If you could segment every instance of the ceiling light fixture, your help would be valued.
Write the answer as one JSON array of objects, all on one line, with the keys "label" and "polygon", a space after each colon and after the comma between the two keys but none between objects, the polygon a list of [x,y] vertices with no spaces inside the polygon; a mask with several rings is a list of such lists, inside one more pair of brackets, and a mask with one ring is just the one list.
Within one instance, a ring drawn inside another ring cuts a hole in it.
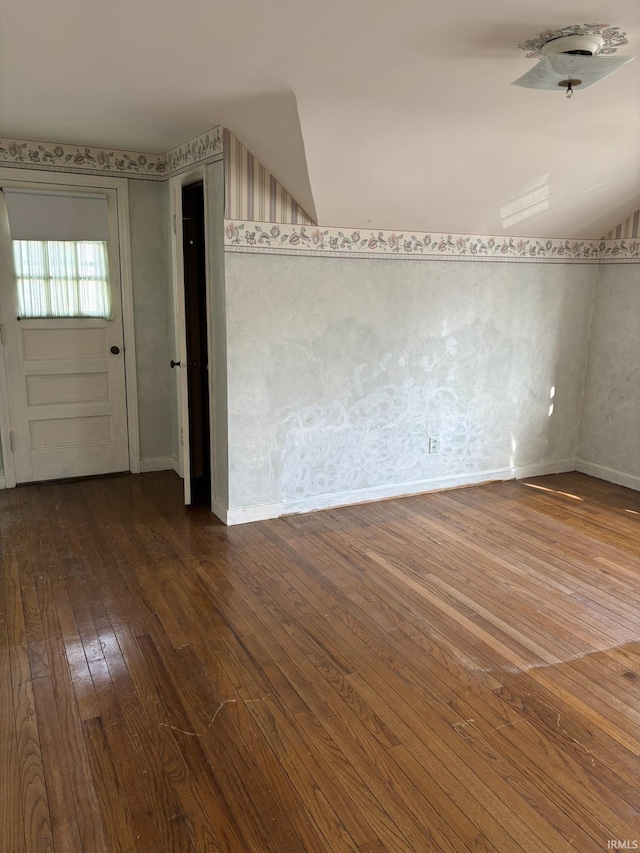
[{"label": "ceiling light fixture", "polygon": [[627,42],[615,28],[610,28],[602,33],[580,31],[580,27],[562,29],[559,33],[548,32],[520,47],[527,49],[534,48],[535,52],[527,55],[532,56],[542,56],[540,62],[524,75],[511,84],[526,88],[557,91],[558,87],[563,88],[567,98],[572,98],[575,89],[586,89],[618,70],[635,57],[628,56],[611,57],[617,49],[609,36],[614,30],[619,44]]}]

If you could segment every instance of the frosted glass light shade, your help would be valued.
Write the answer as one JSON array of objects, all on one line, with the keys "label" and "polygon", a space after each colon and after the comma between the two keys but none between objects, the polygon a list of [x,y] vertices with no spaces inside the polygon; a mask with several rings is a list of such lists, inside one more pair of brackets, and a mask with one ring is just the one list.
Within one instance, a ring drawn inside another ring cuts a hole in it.
[{"label": "frosted glass light shade", "polygon": [[564,53],[546,55],[540,62],[524,75],[511,84],[527,88],[546,90],[559,90],[561,82],[569,79],[582,81],[573,86],[574,90],[588,88],[618,70],[634,58],[629,56],[611,57],[573,55]]}]

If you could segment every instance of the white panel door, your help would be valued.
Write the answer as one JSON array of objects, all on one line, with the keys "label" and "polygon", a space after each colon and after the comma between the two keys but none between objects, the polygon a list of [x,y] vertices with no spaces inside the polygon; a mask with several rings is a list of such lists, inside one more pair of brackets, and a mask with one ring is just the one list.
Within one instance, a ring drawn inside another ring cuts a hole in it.
[{"label": "white panel door", "polygon": [[176,379],[177,384],[178,420],[180,439],[180,466],[183,478],[184,503],[189,506],[192,500],[191,489],[190,422],[187,366],[187,351],[184,270],[182,193],[183,179],[180,177],[171,179],[172,213],[174,225],[172,240],[175,338],[178,361],[171,361],[171,368],[177,368]]},{"label": "white panel door", "polygon": [[129,466],[122,315],[115,195],[111,207],[113,237],[108,244],[113,319],[96,318],[18,319],[18,298],[12,251],[5,210],[0,208],[0,306],[9,396],[8,405],[17,483],[126,471]]}]

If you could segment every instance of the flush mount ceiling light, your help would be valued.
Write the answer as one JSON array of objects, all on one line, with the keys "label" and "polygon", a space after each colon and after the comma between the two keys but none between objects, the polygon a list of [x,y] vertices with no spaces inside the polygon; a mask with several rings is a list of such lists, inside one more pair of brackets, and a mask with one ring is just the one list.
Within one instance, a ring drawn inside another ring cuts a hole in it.
[{"label": "flush mount ceiling light", "polygon": [[616,71],[635,57],[628,56],[611,57],[620,45],[628,43],[624,33],[620,33],[617,27],[587,24],[582,27],[578,25],[557,31],[548,31],[518,47],[530,51],[528,57],[542,56],[540,62],[512,84],[526,88],[559,91],[564,91],[567,97],[572,97],[574,90],[588,88]]}]

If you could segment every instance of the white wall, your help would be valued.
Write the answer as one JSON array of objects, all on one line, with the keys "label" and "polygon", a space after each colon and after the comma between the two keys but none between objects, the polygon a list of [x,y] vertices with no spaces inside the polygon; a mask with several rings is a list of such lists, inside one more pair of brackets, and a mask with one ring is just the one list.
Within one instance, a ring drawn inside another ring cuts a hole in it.
[{"label": "white wall", "polygon": [[176,456],[175,395],[172,391],[170,360],[174,357],[173,330],[173,318],[170,313],[171,299],[171,281],[169,263],[169,230],[170,226],[168,182],[130,180],[129,185],[132,272],[140,432],[142,469],[167,465]]},{"label": "white wall", "polygon": [[599,265],[590,343],[579,451],[579,470],[640,489],[640,268],[637,264]]},{"label": "white wall", "polygon": [[[596,267],[585,265],[522,264],[332,259],[226,253],[226,268],[229,405],[229,506],[233,521],[276,514],[291,509],[333,504],[385,494],[415,491],[452,479],[471,480],[525,466],[571,467],[576,454]],[[440,437],[440,453],[428,454],[428,434]]]}]

